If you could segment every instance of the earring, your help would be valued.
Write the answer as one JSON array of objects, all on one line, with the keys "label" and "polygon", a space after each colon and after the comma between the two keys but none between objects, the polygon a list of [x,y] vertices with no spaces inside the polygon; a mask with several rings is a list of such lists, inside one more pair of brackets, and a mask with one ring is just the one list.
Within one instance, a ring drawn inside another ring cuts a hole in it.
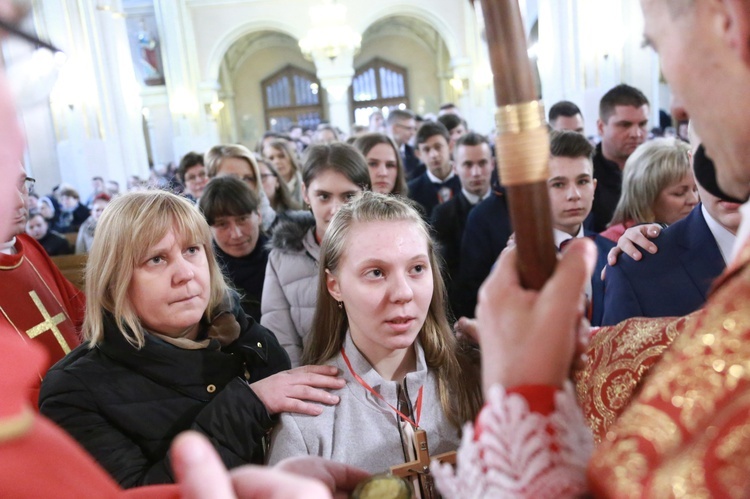
[{"label": "earring", "polygon": [[339,302],[338,300],[337,305],[339,309],[343,309],[343,304],[340,300]]}]

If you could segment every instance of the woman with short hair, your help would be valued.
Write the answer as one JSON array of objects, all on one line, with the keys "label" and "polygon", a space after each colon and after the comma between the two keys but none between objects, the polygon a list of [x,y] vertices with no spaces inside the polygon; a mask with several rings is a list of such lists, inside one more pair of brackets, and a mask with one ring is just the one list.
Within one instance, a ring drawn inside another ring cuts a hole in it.
[{"label": "woman with short hair", "polygon": [[234,287],[240,294],[242,307],[245,313],[257,321],[261,320],[261,299],[266,267],[268,259],[267,236],[262,232],[259,210],[260,198],[243,181],[231,176],[213,178],[205,188],[199,205],[211,229],[217,260]]},{"label": "woman with short hair", "polygon": [[236,177],[244,182],[259,195],[261,200],[260,211],[264,230],[269,230],[276,220],[276,214],[262,188],[260,171],[257,160],[254,154],[244,146],[236,144],[228,145],[215,145],[204,155],[205,165],[209,179],[222,176],[229,175]]},{"label": "woman with short hair", "polygon": [[97,228],[97,241],[89,255],[86,270],[87,303],[83,328],[86,341],[49,370],[42,384],[39,411],[68,432],[124,487],[174,481],[168,450],[172,439],[183,430],[194,429],[209,437],[227,467],[264,462],[264,436],[274,423],[273,415],[287,410],[316,414],[323,410],[313,402],[336,403],[338,399],[320,388],[340,387],[343,383],[335,378],[335,368],[324,371],[311,367],[288,371],[289,359],[270,332],[242,313],[214,258],[209,227],[200,212],[185,198],[163,191],[137,191],[115,198],[102,215]]},{"label": "woman with short hair", "polygon": [[677,139],[661,138],[649,141],[638,147],[627,160],[623,172],[622,193],[609,227],[600,234],[616,242],[628,228],[641,223],[658,223],[666,226],[686,217],[698,202],[697,189],[690,164],[689,145]]}]

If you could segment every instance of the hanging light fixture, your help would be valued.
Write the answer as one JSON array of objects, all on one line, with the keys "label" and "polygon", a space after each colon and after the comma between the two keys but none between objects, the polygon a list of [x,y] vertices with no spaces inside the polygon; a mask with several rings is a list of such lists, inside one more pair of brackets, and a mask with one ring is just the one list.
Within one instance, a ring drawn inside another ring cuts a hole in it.
[{"label": "hanging light fixture", "polygon": [[299,41],[299,45],[304,55],[309,59],[314,59],[318,57],[324,57],[333,61],[343,52],[350,50],[355,53],[360,48],[361,40],[361,35],[352,29],[346,22],[347,7],[333,0],[324,0],[321,4],[312,6],[309,11],[311,22],[311,27],[306,37]]}]

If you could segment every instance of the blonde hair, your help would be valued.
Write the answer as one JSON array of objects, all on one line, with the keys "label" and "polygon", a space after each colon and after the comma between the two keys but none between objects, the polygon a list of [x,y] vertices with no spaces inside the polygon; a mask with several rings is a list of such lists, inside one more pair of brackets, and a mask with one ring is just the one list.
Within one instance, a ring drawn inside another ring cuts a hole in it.
[{"label": "blonde hair", "polygon": [[446,302],[445,286],[440,273],[440,265],[429,230],[419,213],[406,201],[402,198],[366,191],[357,199],[342,207],[331,221],[321,244],[317,302],[311,335],[303,354],[303,364],[321,364],[338,355],[349,327],[347,315],[338,308],[338,304],[328,291],[326,281],[326,271],[336,273],[347,246],[347,240],[352,229],[356,224],[380,221],[411,221],[423,234],[428,244],[428,252],[434,286],[432,298],[426,319],[418,335],[419,340],[423,348],[427,366],[437,374],[441,406],[449,420],[459,428],[468,420],[472,420],[480,409],[482,399],[478,371],[478,362],[468,356],[453,334],[445,312]]},{"label": "blonde hair", "polygon": [[129,192],[112,200],[97,223],[96,238],[88,258],[85,273],[87,303],[83,327],[83,333],[91,348],[103,339],[105,313],[111,314],[125,339],[139,349],[145,344],[145,332],[130,301],[128,293],[131,280],[135,269],[147,256],[149,250],[172,230],[176,238],[200,244],[205,251],[209,268],[211,290],[204,319],[211,320],[229,289],[216,262],[212,246],[210,229],[201,213],[186,199],[165,191],[157,190]]},{"label": "blonde hair", "polygon": [[680,140],[673,138],[657,138],[645,143],[637,148],[626,161],[623,173],[622,193],[610,225],[614,225],[631,221],[638,223],[651,222],[658,222],[653,212],[653,206],[662,190],[679,181],[691,172],[689,156],[689,146]]},{"label": "blonde hair", "polygon": [[218,145],[213,147],[205,154],[204,159],[208,177],[212,178],[216,176],[220,169],[221,163],[224,158],[236,158],[246,160],[249,164],[255,178],[255,190],[258,191],[262,188],[260,171],[257,160],[254,154],[247,147],[237,144],[231,144],[229,145]]}]

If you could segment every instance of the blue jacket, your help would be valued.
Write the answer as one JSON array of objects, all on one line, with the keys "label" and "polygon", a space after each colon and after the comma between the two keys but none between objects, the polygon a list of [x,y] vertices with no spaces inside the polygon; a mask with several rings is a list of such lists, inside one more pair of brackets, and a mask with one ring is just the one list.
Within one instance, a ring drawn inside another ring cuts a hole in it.
[{"label": "blue jacket", "polygon": [[460,179],[455,175],[441,184],[436,184],[432,182],[425,172],[421,175],[413,180],[408,182],[408,197],[419,204],[424,211],[423,216],[428,223],[431,219],[432,211],[440,202],[439,191],[444,188],[450,189],[452,194],[447,199],[457,195],[461,190],[461,186]]},{"label": "blue jacket", "polygon": [[601,279],[601,271],[607,264],[607,256],[609,252],[616,244],[612,241],[598,234],[584,230],[584,234],[593,240],[597,247],[598,252],[597,261],[591,280],[592,292],[589,317],[592,326],[601,326],[605,312],[605,284]]},{"label": "blue jacket", "polygon": [[463,316],[474,317],[478,290],[482,283],[488,275],[500,253],[504,249],[509,238],[513,231],[506,199],[504,192],[495,190],[489,197],[475,206],[468,215],[461,243],[459,268],[458,275],[453,277],[453,289],[452,304],[456,318]]},{"label": "blue jacket", "polygon": [[611,325],[632,317],[662,317],[687,315],[704,305],[711,282],[725,269],[725,263],[717,244],[705,221],[699,203],[686,218],[675,223],[662,232],[654,241],[659,251],[653,255],[643,251],[642,261],[635,261],[623,254],[615,267],[607,267],[605,285],[605,309],[603,325]]},{"label": "blue jacket", "polygon": [[402,158],[407,182],[410,181],[418,177],[424,173],[426,169],[425,165],[420,161],[416,154],[415,148],[406,143],[404,146],[404,152]]}]

